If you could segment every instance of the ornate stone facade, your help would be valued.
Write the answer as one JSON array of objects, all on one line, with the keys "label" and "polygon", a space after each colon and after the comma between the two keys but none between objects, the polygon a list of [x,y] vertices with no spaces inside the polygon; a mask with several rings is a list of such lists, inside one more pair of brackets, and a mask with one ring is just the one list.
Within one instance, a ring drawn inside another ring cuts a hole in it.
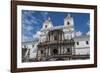
[{"label": "ornate stone facade", "polygon": [[[24,52],[25,56],[23,56],[23,60],[25,57],[26,61],[30,59],[30,60],[35,61],[52,61],[65,60],[80,59],[89,59],[90,57],[90,36],[88,35],[80,35],[79,33],[77,36],[74,28],[74,21],[73,17],[69,14],[64,18],[64,24],[61,26],[53,26],[50,16],[47,20],[44,21],[43,26],[40,30],[41,31],[37,31],[39,34],[38,42],[37,40],[34,44],[33,42],[31,43],[25,43],[21,46],[23,46],[23,48],[25,48],[24,45],[27,46],[28,46],[26,52]],[[36,50],[36,51],[34,54],[33,51],[35,48]]]},{"label": "ornate stone facade", "polygon": [[[84,59],[89,58],[89,53],[88,55],[86,54],[77,54],[76,56],[76,44],[75,46],[76,40],[74,40],[76,37],[74,29],[74,22],[73,18],[69,13],[68,16],[67,15],[64,19],[64,26],[53,26],[52,22],[49,17],[45,22],[44,21],[43,27],[40,31],[41,35],[40,33],[40,43],[36,46],[38,47],[37,56],[37,61],[45,61],[50,60],[48,61],[52,60],[54,61],[57,60],[63,60],[78,59]],[[89,49],[89,46],[88,47]]]},{"label": "ornate stone facade", "polygon": [[40,42],[38,45],[37,60],[39,61],[54,60],[60,60],[71,59],[72,53],[72,48],[74,48],[74,40],[72,39],[65,39],[64,34],[64,32],[63,31],[59,29],[60,30],[56,29],[58,30],[53,30],[49,31],[47,35],[48,35],[46,41],[44,42]]}]

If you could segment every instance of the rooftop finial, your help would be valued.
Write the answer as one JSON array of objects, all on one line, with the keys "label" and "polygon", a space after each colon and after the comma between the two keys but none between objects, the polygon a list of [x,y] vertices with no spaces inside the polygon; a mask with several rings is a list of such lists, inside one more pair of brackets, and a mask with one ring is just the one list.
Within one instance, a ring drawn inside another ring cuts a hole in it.
[{"label": "rooftop finial", "polygon": [[71,16],[71,14],[69,13],[63,18],[67,19],[65,18],[70,18]]},{"label": "rooftop finial", "polygon": [[72,14],[68,13],[68,17],[71,17],[71,15]]},{"label": "rooftop finial", "polygon": [[48,18],[49,22],[51,19],[49,16]]}]

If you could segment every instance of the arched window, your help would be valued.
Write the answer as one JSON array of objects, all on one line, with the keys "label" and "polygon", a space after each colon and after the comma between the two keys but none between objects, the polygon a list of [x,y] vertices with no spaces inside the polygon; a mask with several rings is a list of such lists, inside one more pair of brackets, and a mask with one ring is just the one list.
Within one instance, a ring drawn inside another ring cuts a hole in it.
[{"label": "arched window", "polygon": [[69,25],[70,24],[68,20],[67,25]]},{"label": "arched window", "polygon": [[86,42],[87,46],[89,43],[87,40]]},{"label": "arched window", "polygon": [[45,28],[47,28],[47,25],[45,25]]},{"label": "arched window", "polygon": [[41,54],[43,54],[43,50],[41,50]]},{"label": "arched window", "polygon": [[70,48],[69,49],[68,47],[67,52],[70,52]]},{"label": "arched window", "polygon": [[79,45],[79,42],[77,42],[77,45]]}]

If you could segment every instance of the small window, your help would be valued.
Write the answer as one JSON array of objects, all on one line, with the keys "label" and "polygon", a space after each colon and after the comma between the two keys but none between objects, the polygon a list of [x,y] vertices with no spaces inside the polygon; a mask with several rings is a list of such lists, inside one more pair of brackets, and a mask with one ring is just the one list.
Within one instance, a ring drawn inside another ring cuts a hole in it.
[{"label": "small window", "polygon": [[31,46],[34,47],[34,45]]},{"label": "small window", "polygon": [[24,45],[24,48],[26,48],[26,45]]},{"label": "small window", "polygon": [[45,25],[45,28],[47,28],[47,25]]},{"label": "small window", "polygon": [[57,40],[57,35],[55,35],[54,38],[54,40]]},{"label": "small window", "polygon": [[71,23],[67,22],[67,26],[68,25]]},{"label": "small window", "polygon": [[70,52],[70,48],[69,49],[68,47],[67,52]]},{"label": "small window", "polygon": [[43,50],[41,50],[41,54],[43,54]]},{"label": "small window", "polygon": [[77,42],[77,45],[79,45],[79,42]]},{"label": "small window", "polygon": [[89,43],[87,40],[86,42],[87,46]]}]

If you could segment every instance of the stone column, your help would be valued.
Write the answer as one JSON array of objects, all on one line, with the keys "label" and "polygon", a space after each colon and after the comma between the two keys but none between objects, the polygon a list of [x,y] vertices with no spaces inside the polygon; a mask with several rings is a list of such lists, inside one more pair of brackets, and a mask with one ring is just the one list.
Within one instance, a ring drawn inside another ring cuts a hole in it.
[{"label": "stone column", "polygon": [[47,49],[47,56],[49,56],[49,46]]},{"label": "stone column", "polygon": [[63,54],[63,45],[61,48],[61,54]]},{"label": "stone column", "polygon": [[48,51],[49,57],[50,55],[50,48],[49,46]]}]

